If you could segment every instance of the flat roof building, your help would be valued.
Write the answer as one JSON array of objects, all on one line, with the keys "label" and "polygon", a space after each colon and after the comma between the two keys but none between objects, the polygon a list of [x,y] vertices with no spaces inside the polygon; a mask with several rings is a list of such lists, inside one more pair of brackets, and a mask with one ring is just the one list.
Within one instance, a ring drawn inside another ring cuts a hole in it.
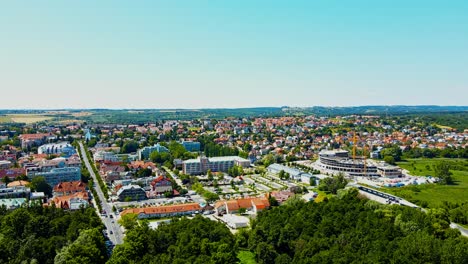
[{"label": "flat roof building", "polygon": [[246,159],[236,156],[225,156],[223,157],[214,157],[210,158],[204,157],[200,157],[197,159],[192,159],[184,161],[182,165],[183,171],[184,174],[195,175],[199,174],[203,174],[210,170],[213,172],[226,172],[234,166],[249,167],[250,165],[250,161]]},{"label": "flat roof building", "polygon": [[159,153],[164,152],[169,152],[169,150],[165,147],[158,143],[153,146],[148,146],[138,150],[137,152],[138,156],[139,159],[142,160],[149,159],[150,154],[155,151]]},{"label": "flat roof building", "polygon": [[81,169],[77,167],[69,167],[65,168],[56,168],[51,170],[47,172],[37,172],[28,174],[29,179],[33,179],[40,176],[44,177],[46,181],[50,186],[54,186],[62,182],[80,181],[81,179]]}]

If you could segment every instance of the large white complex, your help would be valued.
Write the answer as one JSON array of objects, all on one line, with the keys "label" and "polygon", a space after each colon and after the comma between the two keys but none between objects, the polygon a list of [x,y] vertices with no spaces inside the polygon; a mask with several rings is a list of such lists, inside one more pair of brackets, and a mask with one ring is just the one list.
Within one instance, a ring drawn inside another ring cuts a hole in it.
[{"label": "large white complex", "polygon": [[301,180],[303,176],[308,177],[310,180],[311,175],[298,169],[290,167],[274,163],[276,164],[271,164],[271,165],[267,167],[267,170],[272,173],[277,174],[281,171],[285,171],[284,172],[289,174],[291,178],[292,178],[295,180]]},{"label": "large white complex", "polygon": [[401,177],[402,173],[400,167],[388,165],[384,162],[376,162],[372,160],[365,160],[361,157],[356,157],[355,159],[349,158],[349,154],[348,151],[342,150],[338,150],[330,151],[326,150],[320,152],[317,164],[321,169],[326,170],[332,173],[343,173],[346,175],[354,177]]},{"label": "large white complex", "polygon": [[39,147],[38,150],[38,154],[63,154],[67,156],[70,156],[76,153],[76,151],[70,143],[66,142],[60,142],[58,143],[46,144]]},{"label": "large white complex", "polygon": [[226,172],[234,166],[250,167],[250,161],[246,159],[236,156],[226,156],[224,157],[212,157],[214,158],[201,157],[197,159],[193,159],[187,160],[183,162],[183,173],[191,175],[202,174],[206,173],[209,169],[213,172]]},{"label": "large white complex", "polygon": [[101,151],[97,151],[93,156],[94,161],[99,162],[103,161],[106,162],[117,162],[121,160],[119,158],[115,153],[111,152]]}]

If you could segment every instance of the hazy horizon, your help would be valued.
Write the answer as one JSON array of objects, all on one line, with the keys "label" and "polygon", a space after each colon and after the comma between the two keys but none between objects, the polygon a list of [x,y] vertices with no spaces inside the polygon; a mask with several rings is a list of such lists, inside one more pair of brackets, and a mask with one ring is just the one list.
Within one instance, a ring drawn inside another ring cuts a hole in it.
[{"label": "hazy horizon", "polygon": [[359,105],[339,106],[335,105],[327,106],[323,105],[303,106],[288,106],[284,105],[282,106],[258,106],[236,107],[216,107],[194,108],[124,108],[120,107],[110,108],[0,108],[0,111],[6,111],[10,110],[15,111],[65,111],[69,110],[73,111],[82,110],[169,110],[167,111],[176,110],[188,110],[186,111],[195,110],[205,110],[228,109],[248,109],[271,108],[312,108],[316,107],[331,108],[342,108],[365,107],[442,107],[440,108],[449,107],[453,107],[468,108],[468,105]]},{"label": "hazy horizon", "polygon": [[86,0],[77,2],[34,2],[8,1],[0,5],[0,30],[2,37],[0,44],[0,87],[4,95],[0,109],[185,109],[275,107],[287,105],[294,107],[325,106],[388,105],[433,105],[462,106],[468,103],[468,2],[404,1],[381,2],[369,1],[342,2],[338,1],[315,2],[305,1],[274,2],[241,0],[232,2],[198,1],[181,3],[177,1],[163,2],[143,1],[139,2],[97,1]]}]

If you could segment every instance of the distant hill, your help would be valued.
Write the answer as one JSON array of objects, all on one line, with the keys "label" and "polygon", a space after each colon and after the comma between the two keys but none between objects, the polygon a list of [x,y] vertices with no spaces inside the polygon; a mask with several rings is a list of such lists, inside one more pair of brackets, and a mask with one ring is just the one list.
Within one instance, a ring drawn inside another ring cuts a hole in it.
[{"label": "distant hill", "polygon": [[389,106],[377,106],[323,107],[325,106],[301,107],[263,107],[241,108],[199,109],[73,109],[39,110],[0,110],[0,123],[3,117],[4,123],[11,119],[11,115],[25,114],[30,115],[41,115],[48,119],[48,122],[55,122],[78,121],[90,123],[117,123],[121,124],[138,123],[146,123],[164,120],[179,119],[177,120],[224,118],[231,117],[235,118],[252,117],[300,116],[308,115],[327,116],[350,115],[354,114],[361,115],[409,115],[416,114],[419,116],[449,114],[457,114],[457,118],[461,117],[463,124],[467,118],[468,106],[440,106],[432,105],[410,106],[399,105]]}]

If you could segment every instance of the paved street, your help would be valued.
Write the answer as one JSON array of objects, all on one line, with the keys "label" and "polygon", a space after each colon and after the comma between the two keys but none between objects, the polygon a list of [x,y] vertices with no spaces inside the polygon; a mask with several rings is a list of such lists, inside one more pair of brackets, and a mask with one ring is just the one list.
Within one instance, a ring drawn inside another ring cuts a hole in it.
[{"label": "paved street", "polygon": [[108,203],[98,183],[97,177],[93,171],[87,156],[86,151],[81,141],[80,143],[80,147],[84,163],[94,181],[94,187],[101,201],[102,209],[107,213],[107,217],[100,216],[107,229],[108,234],[109,238],[115,245],[123,243],[123,233],[120,226],[117,222],[116,215],[111,218],[110,217],[111,214],[115,214],[112,211],[112,204]]}]

